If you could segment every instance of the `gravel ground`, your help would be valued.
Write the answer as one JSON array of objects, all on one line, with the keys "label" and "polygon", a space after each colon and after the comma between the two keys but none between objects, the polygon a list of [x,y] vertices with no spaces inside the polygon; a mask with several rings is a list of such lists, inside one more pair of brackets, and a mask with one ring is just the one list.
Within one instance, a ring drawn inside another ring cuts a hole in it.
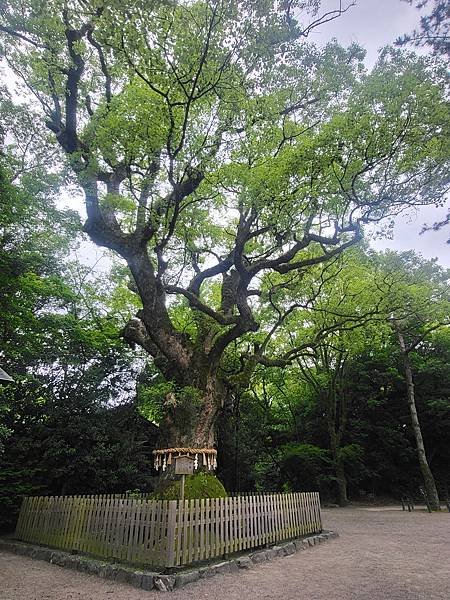
[{"label": "gravel ground", "polygon": [[430,515],[422,510],[411,513],[385,508],[348,508],[323,510],[324,527],[340,532],[340,538],[302,552],[261,565],[254,565],[251,569],[196,582],[165,596],[160,592],[147,592],[68,570],[43,562],[6,553],[0,553],[0,600],[160,600],[165,597],[171,600],[251,600],[255,599],[276,600],[450,600],[450,514],[446,512]]}]

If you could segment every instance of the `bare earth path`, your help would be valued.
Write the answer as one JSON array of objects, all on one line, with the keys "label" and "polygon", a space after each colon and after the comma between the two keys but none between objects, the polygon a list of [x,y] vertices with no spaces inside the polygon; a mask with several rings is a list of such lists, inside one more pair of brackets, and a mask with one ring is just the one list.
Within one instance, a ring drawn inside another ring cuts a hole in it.
[{"label": "bare earth path", "polygon": [[399,510],[351,508],[324,510],[324,527],[340,532],[340,538],[305,551],[231,575],[222,575],[195,583],[167,595],[157,592],[147,592],[68,570],[47,563],[0,552],[0,600],[146,600],[188,600],[254,600],[450,600],[450,514],[446,512],[430,515],[424,512],[405,513]]}]

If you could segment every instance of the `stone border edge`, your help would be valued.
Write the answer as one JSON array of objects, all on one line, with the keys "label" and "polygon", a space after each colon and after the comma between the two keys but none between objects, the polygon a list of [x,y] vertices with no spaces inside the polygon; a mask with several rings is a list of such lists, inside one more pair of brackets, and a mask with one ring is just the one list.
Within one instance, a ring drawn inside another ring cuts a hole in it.
[{"label": "stone border edge", "polygon": [[170,575],[147,571],[95,559],[88,557],[7,539],[0,537],[0,550],[48,562],[56,565],[118,582],[127,584],[139,589],[148,590],[157,590],[167,592],[203,578],[211,577],[217,574],[232,573],[279,557],[288,556],[339,536],[337,532],[323,530],[320,534],[316,534],[283,543],[229,560]]}]

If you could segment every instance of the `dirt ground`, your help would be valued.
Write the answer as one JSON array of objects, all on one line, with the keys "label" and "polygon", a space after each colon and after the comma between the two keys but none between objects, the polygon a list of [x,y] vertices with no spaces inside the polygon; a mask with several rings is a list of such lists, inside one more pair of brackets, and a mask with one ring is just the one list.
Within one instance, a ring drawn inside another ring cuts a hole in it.
[{"label": "dirt ground", "polygon": [[161,600],[164,596],[171,600],[263,600],[450,600],[450,513],[430,514],[420,511],[410,513],[384,508],[368,508],[327,509],[323,511],[324,527],[338,531],[340,538],[302,552],[231,574],[221,575],[191,584],[166,596],[159,592],[147,592],[68,570],[43,562],[6,553],[0,553],[0,600]]}]

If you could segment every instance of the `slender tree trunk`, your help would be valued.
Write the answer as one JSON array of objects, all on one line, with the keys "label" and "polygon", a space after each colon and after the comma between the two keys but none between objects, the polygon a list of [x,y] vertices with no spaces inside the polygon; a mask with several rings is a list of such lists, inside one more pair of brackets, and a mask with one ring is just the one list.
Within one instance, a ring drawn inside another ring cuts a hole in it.
[{"label": "slender tree trunk", "polygon": [[339,446],[340,446],[335,430],[329,430],[330,438],[330,443],[337,486],[338,502],[339,506],[343,507],[348,504],[347,489],[347,483],[344,466],[341,458],[339,455]]},{"label": "slender tree trunk", "polygon": [[[347,402],[345,397],[342,393],[342,383],[338,381],[335,377],[331,377],[330,386],[326,394],[327,418],[328,431],[330,442],[330,448],[332,456],[337,490],[337,498],[339,506],[343,507],[348,504],[347,489],[347,482],[344,465],[340,452],[341,444],[345,429],[347,418]],[[341,354],[337,367],[338,371],[333,374],[339,374],[339,380],[341,380],[344,372],[343,368],[345,363]],[[325,362],[328,363],[328,370],[331,371],[331,367],[328,362],[329,358],[325,353]],[[341,393],[336,393],[339,386]]]},{"label": "slender tree trunk", "polygon": [[417,412],[415,400],[415,394],[411,363],[409,353],[402,332],[397,328],[397,334],[399,342],[404,366],[407,392],[407,399],[411,417],[412,425],[416,443],[419,464],[424,482],[424,485],[432,510],[440,510],[440,504],[435,482],[434,478],[428,463],[420,425]]},{"label": "slender tree trunk", "polygon": [[338,504],[342,507],[347,506],[348,502],[347,491],[347,482],[343,465],[342,461],[338,460],[336,464],[336,471],[338,491]]}]

